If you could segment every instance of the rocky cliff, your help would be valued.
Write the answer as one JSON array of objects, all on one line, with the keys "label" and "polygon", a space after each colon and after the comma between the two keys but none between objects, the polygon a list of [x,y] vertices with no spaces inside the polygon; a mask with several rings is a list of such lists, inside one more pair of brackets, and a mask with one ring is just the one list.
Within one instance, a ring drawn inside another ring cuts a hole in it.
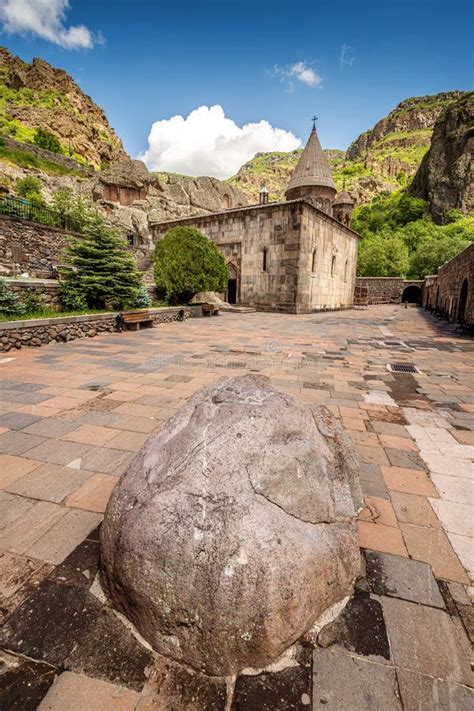
[{"label": "rocky cliff", "polygon": [[[368,203],[379,193],[390,192],[404,186],[415,173],[430,144],[432,132],[437,119],[446,108],[463,96],[463,92],[453,91],[430,96],[416,97],[405,100],[372,128],[360,135],[346,151],[326,150],[336,184],[340,190],[344,181],[357,203]],[[270,191],[271,199],[282,199],[290,175],[298,160],[300,151],[286,153],[269,153],[259,154],[241,168],[237,174],[228,181],[243,190],[252,202],[256,202],[261,184],[265,183]]]},{"label": "rocky cliff", "polygon": [[410,191],[414,196],[422,198],[427,201],[430,212],[435,222],[443,224],[449,211],[455,209],[467,214],[474,210],[474,163],[473,159],[474,149],[474,93],[469,93],[454,103],[448,105],[438,119],[434,128],[430,148],[424,157],[413,181]]},{"label": "rocky cliff", "polygon": [[96,167],[127,156],[121,142],[108,122],[104,112],[80,88],[64,70],[54,68],[44,60],[36,58],[29,64],[12,54],[6,49],[0,46],[0,134],[25,142],[32,142],[35,130],[40,127],[48,129],[59,139],[65,153],[69,153],[84,162]]}]

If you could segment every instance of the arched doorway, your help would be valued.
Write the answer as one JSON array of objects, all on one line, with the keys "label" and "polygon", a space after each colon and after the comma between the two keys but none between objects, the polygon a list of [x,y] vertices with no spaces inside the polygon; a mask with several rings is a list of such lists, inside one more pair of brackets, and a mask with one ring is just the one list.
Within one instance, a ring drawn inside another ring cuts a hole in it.
[{"label": "arched doorway", "polygon": [[468,280],[469,279],[465,278],[462,284],[459,297],[459,302],[457,320],[460,321],[464,320],[467,302],[468,292]]},{"label": "arched doorway", "polygon": [[422,293],[420,287],[416,285],[408,285],[403,291],[401,299],[402,303],[408,302],[409,303],[421,303],[421,299]]},{"label": "arched doorway", "polygon": [[228,303],[234,304],[238,303],[238,270],[236,266],[232,263],[228,263],[227,267],[228,273],[228,279],[226,299]]}]

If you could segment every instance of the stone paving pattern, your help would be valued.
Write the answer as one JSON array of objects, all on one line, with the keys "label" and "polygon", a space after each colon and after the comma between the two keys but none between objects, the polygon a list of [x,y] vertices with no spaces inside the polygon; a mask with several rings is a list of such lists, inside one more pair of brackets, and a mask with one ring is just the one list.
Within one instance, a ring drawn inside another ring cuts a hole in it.
[{"label": "stone paving pattern", "polygon": [[[367,310],[297,316],[254,313],[169,324],[137,333],[125,333],[5,354],[0,360],[0,587],[3,649],[0,680],[4,696],[0,708],[85,711],[100,709],[151,711],[161,709],[282,711],[287,709],[388,710],[473,709],[471,644],[474,640],[473,590],[474,456],[474,342],[457,337],[419,309],[381,305]],[[346,426],[358,449],[365,506],[359,517],[362,569],[353,597],[339,617],[319,633],[317,646],[299,645],[293,665],[278,672],[238,676],[230,705],[225,683],[176,666],[140,644],[129,625],[106,605],[97,578],[99,549],[98,530],[112,488],[149,435],[162,427],[196,390],[220,376],[250,371],[268,374],[275,387],[307,403],[326,405]],[[420,373],[400,374],[387,371],[387,363],[415,363]]]}]

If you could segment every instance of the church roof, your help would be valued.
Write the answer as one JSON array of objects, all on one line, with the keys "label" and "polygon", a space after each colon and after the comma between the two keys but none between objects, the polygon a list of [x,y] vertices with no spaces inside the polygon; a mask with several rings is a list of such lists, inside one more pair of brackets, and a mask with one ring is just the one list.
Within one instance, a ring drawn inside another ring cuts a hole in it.
[{"label": "church roof", "polygon": [[324,154],[315,128],[313,127],[307,143],[296,167],[287,186],[287,191],[296,187],[315,186],[324,186],[336,189],[328,162]]},{"label": "church roof", "polygon": [[341,205],[345,204],[352,205],[354,204],[354,200],[353,200],[348,192],[344,189],[336,196],[335,202],[334,200],[334,205]]}]

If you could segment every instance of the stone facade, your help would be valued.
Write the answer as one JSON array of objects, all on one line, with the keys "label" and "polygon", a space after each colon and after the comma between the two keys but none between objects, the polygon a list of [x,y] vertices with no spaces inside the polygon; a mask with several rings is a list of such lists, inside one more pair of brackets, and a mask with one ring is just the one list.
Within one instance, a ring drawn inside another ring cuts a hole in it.
[{"label": "stone facade", "polygon": [[229,282],[236,281],[235,301],[263,310],[298,313],[351,307],[353,299],[358,242],[358,235],[332,218],[302,199],[292,201],[272,203],[157,224],[153,228],[154,241],[161,239],[169,228],[180,225],[194,226],[215,242],[225,257],[229,272]]},{"label": "stone facade", "polygon": [[20,142],[5,136],[0,136],[0,139],[4,145],[15,150],[19,150],[27,152],[35,156],[56,164],[61,167],[74,171],[76,173],[80,173],[85,176],[90,176],[94,174],[94,170],[82,165],[73,158],[62,154],[55,153],[34,144]]},{"label": "stone facade", "polygon": [[453,321],[465,320],[470,323],[474,323],[474,245],[473,243],[437,270],[439,275],[426,277],[423,292],[423,306],[440,309]]},{"label": "stone facade", "polygon": [[421,297],[423,282],[420,280],[406,280],[401,277],[357,277],[356,282],[356,287],[363,288],[364,293],[367,292],[367,304],[372,305],[378,304],[399,303],[405,301],[416,303],[421,302]]},{"label": "stone facade", "polygon": [[[38,347],[53,342],[65,342],[81,338],[93,337],[101,333],[116,331],[116,313],[103,313],[77,316],[12,321],[6,322],[0,322],[0,352],[6,352],[28,346]],[[203,315],[201,306],[189,306],[182,309],[173,307],[157,309],[150,309],[154,325],[198,317]],[[184,319],[181,315],[180,311],[184,311]]]},{"label": "stone facade", "polygon": [[18,294],[19,298],[22,299],[29,294],[34,294],[45,307],[55,309],[60,307],[59,292],[58,282],[56,280],[38,279],[14,279],[6,277],[5,280],[7,287]]}]

